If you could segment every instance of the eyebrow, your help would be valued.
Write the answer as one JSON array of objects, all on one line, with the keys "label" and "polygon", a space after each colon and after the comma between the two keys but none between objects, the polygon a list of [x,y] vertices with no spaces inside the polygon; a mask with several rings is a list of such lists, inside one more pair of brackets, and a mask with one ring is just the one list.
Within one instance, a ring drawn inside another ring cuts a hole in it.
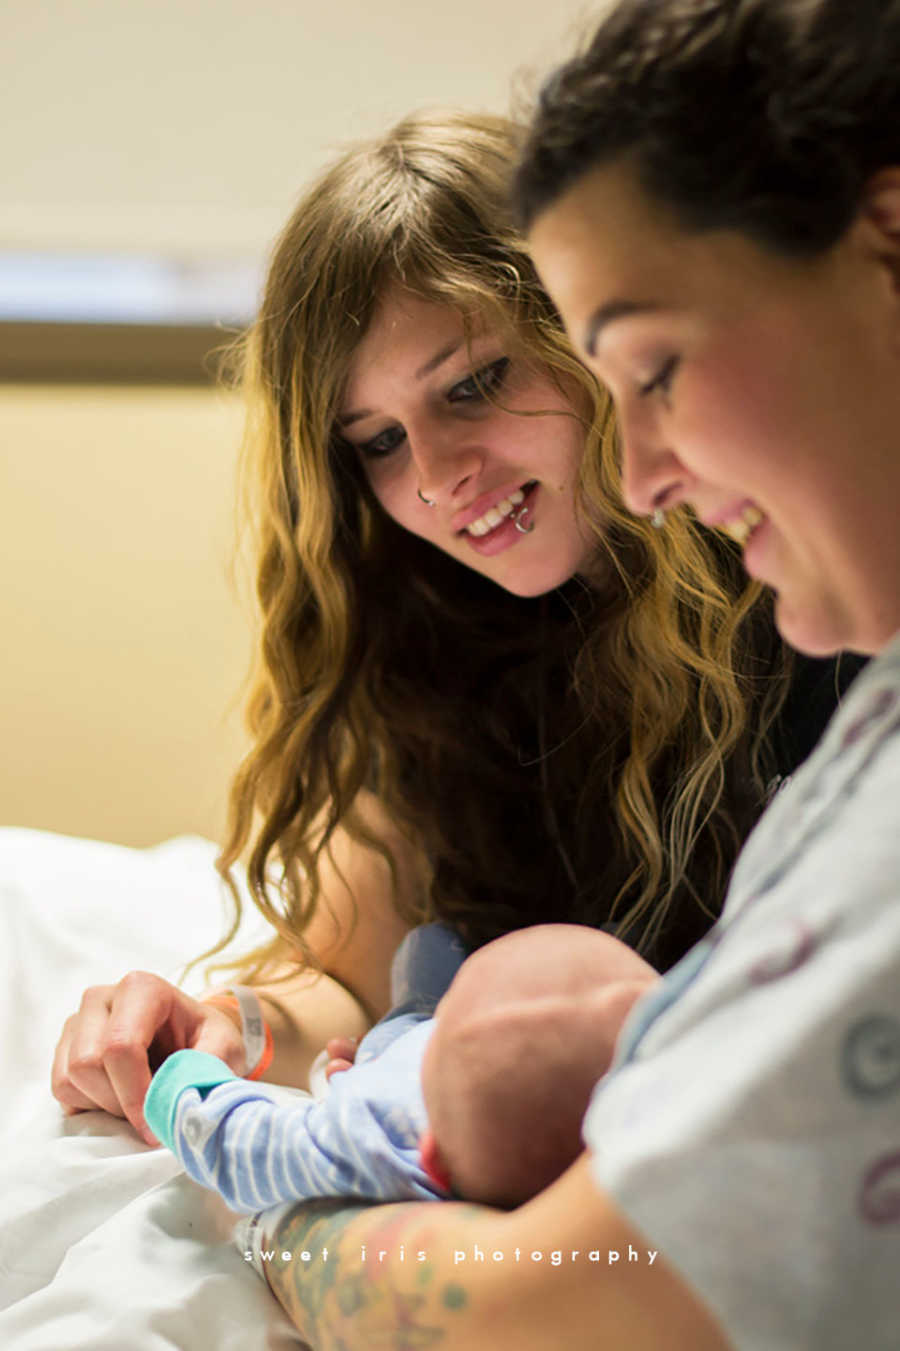
[{"label": "eyebrow", "polygon": [[585,326],[583,346],[589,357],[594,355],[599,336],[604,327],[618,319],[659,309],[659,305],[654,302],[639,302],[627,300],[613,300],[601,306],[592,313]]},{"label": "eyebrow", "polygon": [[[419,382],[452,357],[463,345],[464,340],[460,339],[450,342],[433,355],[419,368],[414,373],[414,379]],[[338,418],[338,424],[341,428],[345,428],[372,415],[372,410],[355,410]]]}]

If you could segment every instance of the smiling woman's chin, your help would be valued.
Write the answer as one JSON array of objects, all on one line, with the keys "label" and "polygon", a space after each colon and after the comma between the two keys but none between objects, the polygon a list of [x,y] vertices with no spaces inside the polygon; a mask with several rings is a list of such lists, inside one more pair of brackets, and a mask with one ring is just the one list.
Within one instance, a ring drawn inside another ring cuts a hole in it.
[{"label": "smiling woman's chin", "polygon": [[548,559],[530,560],[527,565],[523,558],[519,567],[511,567],[502,574],[498,571],[493,578],[497,583],[512,594],[525,598],[532,598],[547,594],[564,585],[577,575],[581,577],[590,590],[598,590],[609,580],[610,568],[605,562],[592,557],[586,559],[571,557],[564,560],[560,559],[555,565]]},{"label": "smiling woman's chin", "polygon": [[857,626],[849,615],[839,606],[825,597],[805,598],[802,602],[776,589],[775,619],[778,630],[787,643],[798,651],[813,657],[827,657],[844,650],[862,651],[857,642]]},{"label": "smiling woman's chin", "polygon": [[523,598],[535,598],[549,593],[569,581],[574,574],[574,570],[570,565],[556,569],[549,567],[543,561],[537,565],[529,565],[521,562],[519,566],[512,566],[490,570],[485,569],[485,574],[498,585],[513,595]]}]

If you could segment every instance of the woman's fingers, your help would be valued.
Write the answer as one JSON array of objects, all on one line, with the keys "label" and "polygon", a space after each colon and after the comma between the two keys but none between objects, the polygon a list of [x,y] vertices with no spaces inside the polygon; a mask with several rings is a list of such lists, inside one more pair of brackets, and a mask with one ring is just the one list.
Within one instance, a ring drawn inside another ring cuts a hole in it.
[{"label": "woman's fingers", "polygon": [[65,1021],[55,1052],[51,1070],[51,1090],[67,1114],[94,1109],[99,1105],[94,1097],[85,1092],[73,1079],[71,1069],[73,1060],[78,1058],[73,1056],[72,1047],[80,1014],[75,1014]]},{"label": "woman's fingers", "polygon": [[144,1121],[143,1104],[153,1071],[165,1056],[190,1044],[196,1018],[191,1007],[197,1003],[166,981],[147,972],[130,972],[115,988],[110,1007],[103,1051],[103,1065],[120,1111],[148,1143],[158,1143]]},{"label": "woman's fingers", "polygon": [[114,986],[97,986],[85,990],[78,1013],[67,1019],[54,1061],[51,1080],[53,1092],[63,1106],[71,1110],[86,1110],[100,1108],[115,1115],[124,1115],[104,1067],[106,1032]]},{"label": "woman's fingers", "polygon": [[193,1044],[205,1014],[204,1006],[161,978],[146,972],[131,972],[116,985],[91,987],[84,993],[78,1013],[66,1021],[54,1060],[51,1083],[54,1094],[67,1112],[99,1108],[119,1117],[124,1116],[148,1143],[156,1143],[143,1118],[143,1102],[154,1067],[171,1052]]}]

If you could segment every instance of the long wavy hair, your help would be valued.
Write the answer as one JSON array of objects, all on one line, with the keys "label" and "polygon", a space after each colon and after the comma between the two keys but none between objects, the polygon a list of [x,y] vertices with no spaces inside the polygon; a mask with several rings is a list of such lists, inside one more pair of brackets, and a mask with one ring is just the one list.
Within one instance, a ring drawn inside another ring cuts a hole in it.
[{"label": "long wavy hair", "polygon": [[[277,931],[271,943],[249,954],[251,978],[304,947],[303,933],[320,900],[320,860],[337,826],[386,853],[358,812],[362,790],[371,791],[428,865],[420,893],[396,898],[399,912],[411,923],[438,917],[457,926],[473,948],[511,929],[550,919],[612,925],[660,966],[668,965],[706,929],[718,910],[735,853],[762,806],[769,773],[766,733],[785,689],[785,656],[760,590],[746,583],[733,547],[676,511],[658,531],[622,507],[610,400],[574,357],[506,205],[520,134],[506,119],[457,113],[413,114],[381,138],[345,152],[304,196],[275,247],[259,315],[241,347],[242,373],[251,404],[244,458],[261,625],[248,718],[253,743],[233,784],[227,839],[218,864],[225,878],[245,858],[250,894]],[[597,579],[578,577],[543,598],[517,598],[398,526],[379,505],[335,424],[350,363],[383,295],[395,286],[506,328],[567,389],[583,390],[587,416],[580,507],[596,532]]]}]

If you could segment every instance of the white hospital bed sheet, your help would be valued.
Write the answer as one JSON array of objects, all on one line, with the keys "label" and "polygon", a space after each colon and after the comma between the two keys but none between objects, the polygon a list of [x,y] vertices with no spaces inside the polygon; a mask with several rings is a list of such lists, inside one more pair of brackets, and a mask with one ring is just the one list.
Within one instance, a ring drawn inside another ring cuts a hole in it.
[{"label": "white hospital bed sheet", "polygon": [[[234,1217],[217,1197],[193,1185],[167,1151],[145,1147],[127,1124],[96,1112],[65,1119],[48,1090],[51,1055],[63,1021],[77,1006],[81,991],[91,983],[111,983],[136,966],[177,978],[180,967],[222,933],[222,887],[213,868],[214,845],[189,837],[142,851],[26,830],[0,830],[0,1151],[0,1347],[16,1351],[292,1351],[303,1345],[264,1286],[231,1244]],[[261,932],[255,912],[242,930],[238,950]],[[193,972],[188,984],[199,990],[203,972]]]}]

